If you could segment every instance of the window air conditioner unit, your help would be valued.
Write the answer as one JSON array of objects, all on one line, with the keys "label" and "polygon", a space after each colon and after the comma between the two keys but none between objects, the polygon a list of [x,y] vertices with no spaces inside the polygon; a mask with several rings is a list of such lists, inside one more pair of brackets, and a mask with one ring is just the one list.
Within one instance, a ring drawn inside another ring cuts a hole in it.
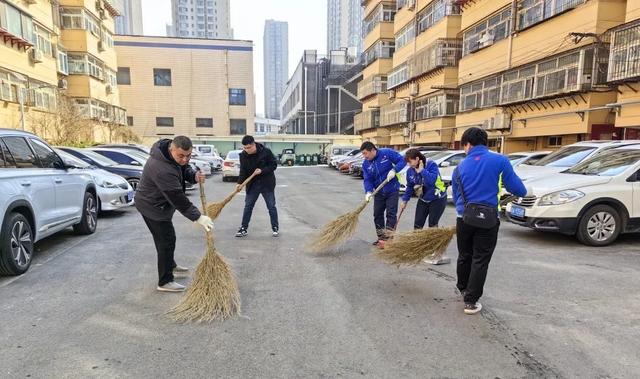
[{"label": "window air conditioner unit", "polygon": [[404,127],[402,133],[403,137],[409,137],[410,131],[409,127]]},{"label": "window air conditioner unit", "polygon": [[483,120],[481,128],[485,130],[489,130],[493,129],[493,118]]},{"label": "window air conditioner unit", "polygon": [[497,115],[492,118],[493,122],[493,129],[497,130],[508,129],[510,128],[511,119],[511,115],[506,113],[502,113]]},{"label": "window air conditioner unit", "polygon": [[58,88],[64,90],[66,90],[68,87],[68,83],[66,79],[60,79],[58,82]]},{"label": "window air conditioner unit", "polygon": [[107,84],[105,88],[106,89],[106,93],[108,94],[112,94],[113,93],[113,89],[112,85],[108,84]]},{"label": "window air conditioner unit", "polygon": [[387,92],[389,99],[395,99],[395,90],[388,90]]},{"label": "window air conditioner unit", "polygon": [[35,48],[30,51],[30,58],[33,63],[41,63],[43,60],[43,52]]},{"label": "window air conditioner unit", "polygon": [[103,42],[102,41],[98,41],[97,45],[97,49],[101,52],[104,52],[106,50]]},{"label": "window air conditioner unit", "polygon": [[407,0],[407,9],[410,10],[414,10],[416,5],[416,0]]},{"label": "window air conditioner unit", "polygon": [[107,19],[107,15],[105,11],[106,10],[100,10],[99,12],[99,16],[102,20],[106,20]]},{"label": "window air conditioner unit", "polygon": [[413,96],[417,96],[419,92],[419,84],[414,82],[410,84],[410,95]]}]

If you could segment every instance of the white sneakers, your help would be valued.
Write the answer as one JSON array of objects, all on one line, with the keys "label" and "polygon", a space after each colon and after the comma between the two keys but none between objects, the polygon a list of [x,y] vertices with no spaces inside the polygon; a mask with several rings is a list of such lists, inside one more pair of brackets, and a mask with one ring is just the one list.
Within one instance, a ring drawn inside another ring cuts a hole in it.
[{"label": "white sneakers", "polygon": [[481,303],[477,302],[474,304],[465,304],[464,313],[468,315],[473,315],[478,313],[481,311],[482,307]]},{"label": "white sneakers", "polygon": [[174,267],[173,272],[174,277],[179,278],[183,278],[188,277],[189,270],[188,268],[177,265],[178,266]]},{"label": "white sneakers", "polygon": [[181,292],[185,291],[186,287],[182,285],[175,282],[169,282],[162,286],[158,286],[156,290],[163,292]]}]

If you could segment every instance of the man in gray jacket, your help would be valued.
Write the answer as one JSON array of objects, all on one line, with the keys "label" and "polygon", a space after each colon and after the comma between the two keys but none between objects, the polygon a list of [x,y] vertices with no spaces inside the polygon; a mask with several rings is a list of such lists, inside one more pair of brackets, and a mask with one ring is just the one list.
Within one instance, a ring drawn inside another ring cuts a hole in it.
[{"label": "man in gray jacket", "polygon": [[141,214],[153,237],[157,252],[157,262],[159,278],[157,290],[167,292],[178,292],[186,290],[184,286],[174,281],[174,275],[185,276],[188,269],[177,265],[174,260],[176,237],[172,221],[173,214],[177,210],[186,218],[201,225],[207,232],[213,228],[213,221],[207,216],[201,214],[197,207],[192,204],[185,194],[186,182],[193,183],[204,183],[205,178],[204,174],[194,170],[188,165],[193,147],[191,140],[184,136],[178,136],[172,140],[164,139],[155,143],[151,149],[151,157],[146,164],[143,170],[142,177],[135,195],[135,206]]}]

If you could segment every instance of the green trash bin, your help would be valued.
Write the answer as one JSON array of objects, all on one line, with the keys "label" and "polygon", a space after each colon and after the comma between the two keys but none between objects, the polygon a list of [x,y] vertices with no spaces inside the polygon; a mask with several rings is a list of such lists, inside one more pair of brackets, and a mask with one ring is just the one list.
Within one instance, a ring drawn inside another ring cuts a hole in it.
[{"label": "green trash bin", "polygon": [[318,154],[313,154],[312,157],[312,165],[316,166],[317,164],[318,166]]},{"label": "green trash bin", "polygon": [[308,154],[305,154],[304,157],[304,165],[307,166],[310,164],[310,158]]}]

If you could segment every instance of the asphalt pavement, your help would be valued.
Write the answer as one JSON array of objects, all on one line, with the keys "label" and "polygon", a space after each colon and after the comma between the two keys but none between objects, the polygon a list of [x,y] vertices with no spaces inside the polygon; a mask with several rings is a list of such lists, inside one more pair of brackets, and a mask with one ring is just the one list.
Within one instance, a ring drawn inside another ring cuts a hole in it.
[{"label": "asphalt pavement", "polygon": [[[100,217],[97,234],[78,238],[70,230],[36,244],[38,251],[30,271],[21,277],[0,278],[0,377],[13,378],[170,378],[307,378],[369,377],[392,378],[640,378],[640,235],[626,235],[610,248],[587,248],[570,237],[535,232],[503,222],[497,247],[489,271],[481,315],[464,315],[462,301],[455,289],[455,241],[447,251],[454,264],[398,268],[384,264],[371,254],[374,232],[371,206],[362,213],[356,236],[338,250],[322,254],[309,253],[305,246],[312,234],[325,223],[356,206],[363,199],[362,182],[325,167],[294,167],[277,169],[277,197],[282,235],[272,238],[264,200],[258,200],[247,238],[234,238],[242,213],[243,194],[234,199],[216,222],[216,246],[231,265],[237,277],[242,299],[242,315],[223,322],[182,325],[173,323],[164,313],[180,300],[181,294],[158,293],[155,251],[150,234],[134,208]],[[178,214],[174,218],[178,239],[176,257],[178,264],[195,268],[206,250],[202,230]],[[222,183],[219,174],[207,181],[208,200],[217,201],[233,190],[234,183]],[[416,200],[412,200],[398,229],[410,230]],[[449,206],[440,224],[454,225],[454,209]],[[189,195],[194,203],[200,204],[196,190]]]}]

